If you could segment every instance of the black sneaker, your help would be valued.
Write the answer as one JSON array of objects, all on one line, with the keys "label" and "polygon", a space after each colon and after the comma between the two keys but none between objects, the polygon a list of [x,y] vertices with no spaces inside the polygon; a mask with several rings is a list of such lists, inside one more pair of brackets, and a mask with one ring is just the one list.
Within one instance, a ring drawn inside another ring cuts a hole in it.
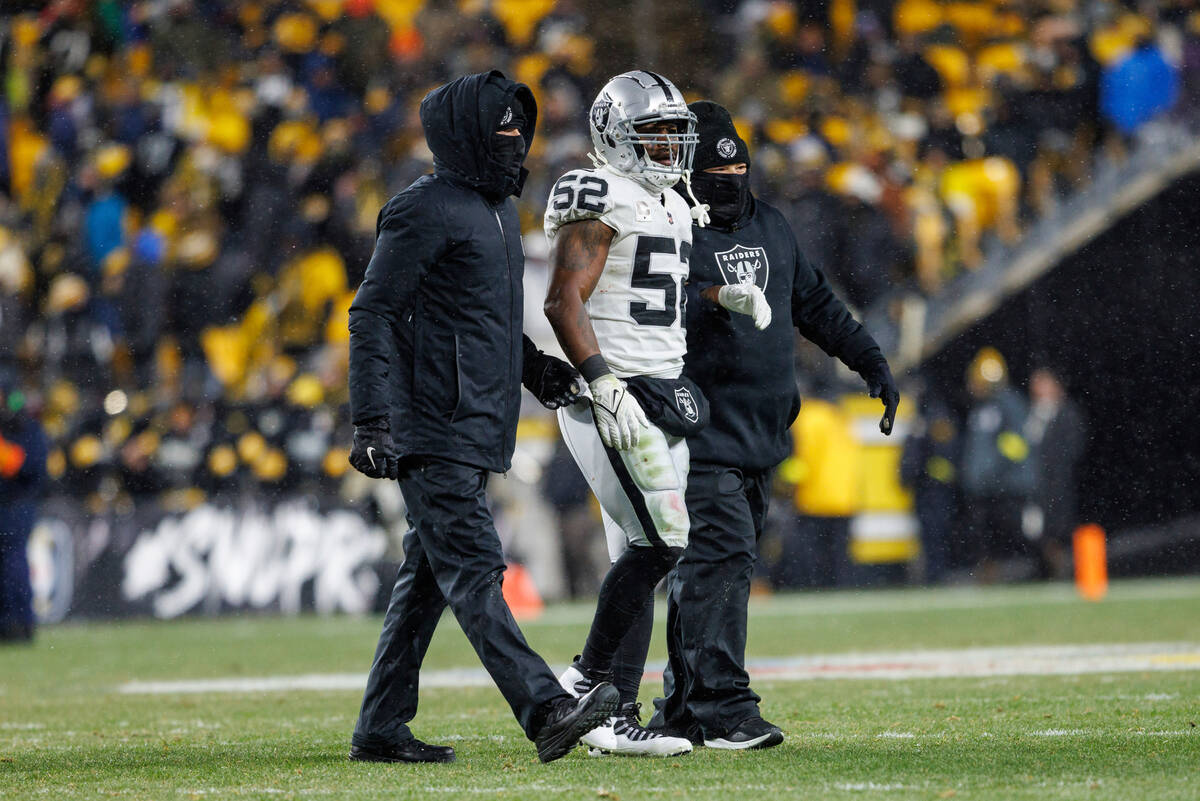
[{"label": "black sneaker", "polygon": [[705,738],[704,743],[708,748],[731,750],[762,749],[780,745],[784,739],[784,734],[778,727],[757,716],[744,721],[723,736],[711,739]]},{"label": "black sneaker", "polygon": [[611,683],[601,682],[579,699],[561,698],[554,702],[554,706],[537,735],[535,741],[540,761],[547,763],[565,756],[577,745],[581,737],[604,723],[615,711],[619,702],[619,693]]},{"label": "black sneaker", "polygon": [[348,757],[350,761],[392,763],[448,763],[457,761],[453,747],[427,744],[415,738],[399,745],[369,748],[352,745]]}]

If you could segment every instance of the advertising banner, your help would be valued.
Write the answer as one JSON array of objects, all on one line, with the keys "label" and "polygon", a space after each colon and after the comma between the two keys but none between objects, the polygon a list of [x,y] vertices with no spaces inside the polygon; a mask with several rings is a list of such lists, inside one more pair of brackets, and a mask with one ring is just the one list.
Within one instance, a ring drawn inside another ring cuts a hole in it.
[{"label": "advertising banner", "polygon": [[360,513],[343,508],[324,508],[307,498],[291,498],[273,504],[208,501],[184,512],[166,512],[153,503],[136,507],[130,514],[91,517],[64,498],[47,503],[29,545],[37,614],[44,623],[71,618],[151,616],[166,619],[192,614],[216,614],[243,611],[342,613],[362,613],[374,609],[389,539],[382,528],[368,523]]}]

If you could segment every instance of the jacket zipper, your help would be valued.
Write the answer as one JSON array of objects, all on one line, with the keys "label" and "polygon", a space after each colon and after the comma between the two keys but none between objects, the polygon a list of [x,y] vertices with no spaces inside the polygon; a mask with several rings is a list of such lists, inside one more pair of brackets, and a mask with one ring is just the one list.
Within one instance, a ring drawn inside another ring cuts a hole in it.
[{"label": "jacket zipper", "polygon": [[[511,266],[511,261],[507,247],[507,239],[498,210],[493,208],[493,212],[499,228],[505,252],[507,274],[509,282],[509,320],[511,323],[513,308],[513,300]],[[508,365],[509,369],[508,380],[512,378],[512,360],[513,344],[510,340]],[[505,412],[504,419],[506,424],[510,407],[509,393],[505,392]],[[505,446],[502,445],[501,456]],[[507,478],[507,470],[503,475]]]}]

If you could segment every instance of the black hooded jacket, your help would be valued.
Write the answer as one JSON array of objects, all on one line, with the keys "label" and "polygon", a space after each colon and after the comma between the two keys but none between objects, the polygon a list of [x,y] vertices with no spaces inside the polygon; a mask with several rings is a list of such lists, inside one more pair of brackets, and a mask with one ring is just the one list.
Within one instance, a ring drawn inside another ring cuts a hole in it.
[{"label": "black hooded jacket", "polygon": [[[725,228],[715,224],[702,228],[694,226],[688,290],[687,351],[684,374],[698,384],[711,405],[710,425],[688,440],[692,463],[723,465],[754,472],[776,466],[791,450],[789,428],[801,408],[794,363],[794,330],[853,368],[879,356],[878,345],[834,293],[823,273],[808,262],[781,212],[754,197],[742,217]],[[766,329],[758,332],[749,316],[732,313],[698,296],[703,287],[736,283],[751,275],[770,303],[773,319]]]},{"label": "black hooded jacket", "polygon": [[514,116],[520,120],[527,152],[537,117],[532,91],[494,71],[462,77],[431,92],[422,102],[420,113],[426,139],[435,159],[435,174],[423,176],[390,200],[378,214],[376,247],[350,310],[350,392],[352,421],[357,425],[387,417],[400,455],[434,455],[496,472],[509,469],[521,399],[524,256],[517,210],[507,195],[520,192],[520,182],[505,184],[503,170],[492,154],[493,133]]}]

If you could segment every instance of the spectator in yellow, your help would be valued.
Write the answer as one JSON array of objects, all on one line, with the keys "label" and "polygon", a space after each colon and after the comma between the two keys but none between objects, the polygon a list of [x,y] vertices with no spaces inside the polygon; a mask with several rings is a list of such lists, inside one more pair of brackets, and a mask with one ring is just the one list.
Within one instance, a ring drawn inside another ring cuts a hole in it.
[{"label": "spectator in yellow", "polygon": [[785,540],[780,558],[773,571],[772,582],[777,586],[829,587],[844,581],[848,572],[847,555],[850,518],[858,511],[861,479],[860,447],[852,432],[850,418],[832,400],[830,393],[818,390],[806,396],[792,428],[794,451],[781,470],[781,479],[795,485],[794,501],[797,514],[795,528]]}]

